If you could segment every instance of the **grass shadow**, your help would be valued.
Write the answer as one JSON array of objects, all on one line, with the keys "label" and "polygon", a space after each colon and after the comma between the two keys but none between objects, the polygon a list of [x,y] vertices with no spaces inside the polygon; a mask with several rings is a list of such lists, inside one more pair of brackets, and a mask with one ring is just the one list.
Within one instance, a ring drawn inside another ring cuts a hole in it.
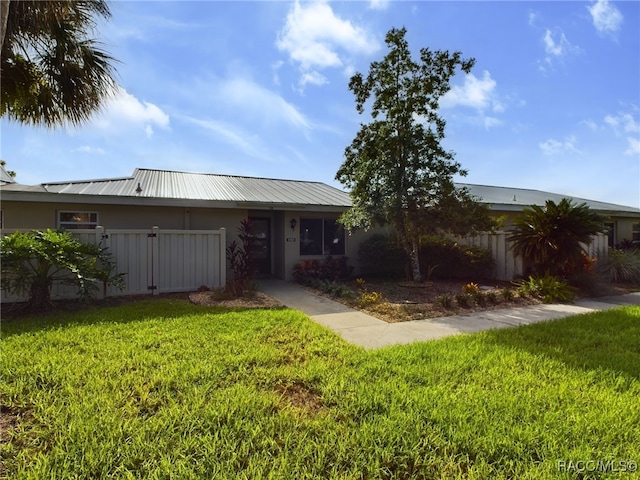
[{"label": "grass shadow", "polygon": [[588,371],[603,370],[623,373],[636,379],[640,379],[640,306],[627,306],[606,311],[596,312],[510,329],[493,330],[481,333],[489,343],[526,351],[536,356],[541,355],[559,361],[572,368]]},{"label": "grass shadow", "polygon": [[[97,302],[89,304],[76,304],[69,308],[64,307],[36,314],[13,316],[7,317],[3,314],[1,333],[3,338],[21,334],[50,331],[71,327],[95,325],[107,322],[117,324],[122,324],[152,320],[160,318],[167,319],[172,319],[184,316],[205,314],[217,316],[235,312],[240,313],[254,308],[240,307],[208,306],[194,304],[187,299],[178,297],[152,298],[147,297],[142,299],[118,300],[114,302]],[[289,310],[285,307],[273,307],[268,310]]]}]

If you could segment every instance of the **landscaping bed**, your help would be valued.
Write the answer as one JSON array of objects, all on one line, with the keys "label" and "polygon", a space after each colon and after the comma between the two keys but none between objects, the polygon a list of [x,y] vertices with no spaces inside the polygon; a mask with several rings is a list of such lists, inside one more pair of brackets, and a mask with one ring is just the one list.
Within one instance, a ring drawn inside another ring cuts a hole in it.
[{"label": "landscaping bed", "polygon": [[[420,283],[408,281],[388,281],[377,279],[370,279],[363,283],[356,280],[338,281],[333,292],[328,292],[320,286],[315,288],[308,287],[317,294],[329,297],[350,307],[364,311],[389,323],[426,319],[501,308],[507,308],[541,303],[540,300],[517,295],[514,285],[508,282],[489,281],[476,283],[462,280],[437,280]],[[469,290],[474,291],[477,286],[477,291],[469,294]]]},{"label": "landscaping bed", "polygon": [[[387,281],[379,279],[368,279],[364,281],[356,279],[331,282],[319,282],[305,288],[356,309],[364,311],[389,323],[426,319],[497,309],[518,307],[543,303],[540,299],[518,293],[516,285],[511,282],[488,280],[475,282],[467,280],[436,280],[419,283],[408,281]],[[595,295],[578,294],[578,297],[612,295],[627,293],[633,290],[621,285],[601,285]]]}]

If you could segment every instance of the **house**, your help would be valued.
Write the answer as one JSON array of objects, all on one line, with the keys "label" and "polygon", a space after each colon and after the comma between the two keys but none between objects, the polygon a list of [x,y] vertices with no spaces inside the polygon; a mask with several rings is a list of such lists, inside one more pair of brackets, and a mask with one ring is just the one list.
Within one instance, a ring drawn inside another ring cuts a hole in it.
[{"label": "house", "polygon": [[[101,226],[107,229],[138,229],[156,227],[171,230],[206,230],[225,229],[227,242],[234,240],[242,219],[251,219],[258,242],[254,255],[261,274],[289,280],[292,274],[292,267],[302,259],[323,258],[328,255],[346,255],[357,269],[358,246],[371,232],[358,231],[348,234],[337,222],[338,217],[351,206],[349,194],[320,182],[301,181],[144,169],[136,169],[131,177],[48,183],[32,186],[20,185],[3,172],[0,182],[2,227],[6,229],[42,229],[46,228],[91,229]],[[541,205],[548,199],[558,201],[564,196],[541,191],[511,188],[460,184],[491,207],[496,214],[512,217],[534,203]],[[640,209],[581,199],[573,199],[578,203],[586,202],[591,208],[608,216],[610,245],[626,240],[640,241]]]},{"label": "house", "polygon": [[640,245],[640,208],[620,205],[573,197],[538,190],[466,184],[456,184],[460,187],[466,187],[473,196],[481,199],[483,203],[489,204],[492,211],[497,215],[504,217],[506,225],[510,224],[514,218],[524,210],[532,205],[544,205],[548,199],[558,203],[564,198],[571,198],[575,204],[586,203],[589,208],[601,214],[607,219],[606,223],[609,247],[613,247],[627,241]]},{"label": "house", "polygon": [[33,186],[20,185],[3,176],[0,188],[4,229],[42,229],[47,228],[90,229],[102,226],[108,229],[136,229],[156,227],[171,230],[204,230],[225,229],[228,242],[234,240],[241,220],[250,218],[257,240],[254,256],[260,274],[290,279],[293,266],[303,258],[323,258],[328,255],[346,255],[356,262],[358,245],[367,233],[355,232],[349,236],[336,220],[351,204],[349,194],[320,182],[300,181],[143,169],[136,169],[131,177],[49,183]]}]

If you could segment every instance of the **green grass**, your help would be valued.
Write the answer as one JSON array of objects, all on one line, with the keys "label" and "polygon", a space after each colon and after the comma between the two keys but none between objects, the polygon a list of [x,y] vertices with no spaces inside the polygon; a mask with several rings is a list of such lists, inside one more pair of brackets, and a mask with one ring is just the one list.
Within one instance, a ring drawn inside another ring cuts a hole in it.
[{"label": "green grass", "polygon": [[177,300],[155,300],[70,314],[5,322],[2,328],[0,402],[13,423],[6,442],[0,444],[4,474],[11,478],[158,478],[322,479],[495,478],[635,478],[626,472],[558,471],[558,461],[640,461],[640,307],[630,307],[550,322],[373,351],[357,349],[293,310],[214,310]]}]

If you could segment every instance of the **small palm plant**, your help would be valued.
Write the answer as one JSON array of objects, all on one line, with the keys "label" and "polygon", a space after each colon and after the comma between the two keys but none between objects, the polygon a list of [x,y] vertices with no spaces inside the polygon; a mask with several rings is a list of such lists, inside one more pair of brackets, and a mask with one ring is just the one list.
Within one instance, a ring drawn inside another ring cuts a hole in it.
[{"label": "small palm plant", "polygon": [[548,273],[559,275],[583,264],[584,245],[588,245],[593,235],[604,232],[604,217],[589,209],[586,203],[575,205],[571,199],[564,198],[558,203],[548,200],[543,208],[534,204],[522,214],[515,222],[509,238],[513,244],[512,248],[516,254],[522,255],[524,259],[532,264],[534,273],[541,274]]}]

